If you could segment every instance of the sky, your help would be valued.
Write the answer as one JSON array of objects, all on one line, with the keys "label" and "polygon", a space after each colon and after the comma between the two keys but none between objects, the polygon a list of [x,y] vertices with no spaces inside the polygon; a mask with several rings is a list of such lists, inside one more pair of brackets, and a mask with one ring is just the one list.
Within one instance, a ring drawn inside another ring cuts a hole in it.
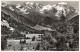
[{"label": "sky", "polygon": [[68,4],[78,10],[79,10],[79,2],[77,1],[6,1],[6,3],[16,4],[20,4],[28,2],[32,2],[37,3],[44,5],[51,4],[52,5],[62,2],[68,3]]}]

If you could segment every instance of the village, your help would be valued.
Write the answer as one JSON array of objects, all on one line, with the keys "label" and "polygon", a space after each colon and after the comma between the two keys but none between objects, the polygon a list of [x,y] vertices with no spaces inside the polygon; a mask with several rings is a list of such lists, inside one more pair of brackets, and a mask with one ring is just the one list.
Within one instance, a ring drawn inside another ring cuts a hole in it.
[{"label": "village", "polygon": [[[54,30],[51,29],[51,28],[47,28],[42,26],[37,25],[38,26],[32,27],[34,29],[38,30],[39,32],[36,32],[36,33],[30,33],[30,32],[27,32],[27,34],[26,34],[26,31],[22,32],[20,34],[22,34],[22,37],[17,37],[18,38],[14,37],[14,38],[7,38],[6,42],[8,43],[6,44],[6,49],[4,50],[9,51],[12,50],[13,51],[14,50],[14,51],[20,51],[21,49],[22,51],[32,51],[32,50],[40,50],[41,48],[40,46],[41,46],[42,38],[44,35],[45,32],[49,33],[50,32],[51,33],[51,32],[54,32]],[[42,32],[44,32],[40,34],[40,31]],[[7,37],[7,35],[2,37]],[[12,33],[14,30],[12,30]],[[38,27],[37,29],[36,27]],[[39,31],[39,30],[41,30]],[[12,36],[10,35],[10,36]],[[14,36],[15,36],[15,35]]]},{"label": "village", "polygon": [[38,44],[39,45],[41,42],[41,37],[39,37],[43,35],[41,34],[26,34],[26,38],[22,37],[18,39],[13,38],[15,39],[7,39],[7,46],[6,44],[7,48],[4,50],[9,50],[7,51],[13,50],[17,51],[18,49],[18,51],[21,50],[25,50],[23,51],[30,50],[34,50],[38,48],[36,48]]}]

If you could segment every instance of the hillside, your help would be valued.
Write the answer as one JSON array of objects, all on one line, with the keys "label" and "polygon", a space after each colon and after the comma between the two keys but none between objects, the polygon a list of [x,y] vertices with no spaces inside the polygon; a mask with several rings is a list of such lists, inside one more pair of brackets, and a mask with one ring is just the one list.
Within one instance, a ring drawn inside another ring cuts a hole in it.
[{"label": "hillside", "polygon": [[[47,50],[54,51],[52,50],[57,51],[72,51],[76,50],[75,51],[79,49],[79,45],[78,47],[79,43],[79,16],[78,12],[75,8],[71,6],[67,3],[63,2],[52,5],[50,4],[45,5],[37,3],[30,2],[19,4],[10,4],[2,2],[1,5],[2,3],[1,8],[1,37],[2,41],[1,39],[2,42],[1,41],[2,45],[1,43],[2,50],[5,50],[6,46],[6,45],[3,44],[3,43],[8,44],[6,43],[7,41],[5,40],[13,39],[13,42],[15,39],[15,43],[17,39],[18,41],[17,45],[18,43],[21,47],[21,50],[25,47],[35,46],[31,49],[38,50],[42,50],[46,51]],[[28,33],[30,35],[34,38],[31,39],[30,37],[26,37]],[[22,42],[21,39],[24,39],[23,46],[22,48],[22,44],[20,44]],[[38,38],[35,38],[36,34],[38,34],[37,37]],[[34,41],[32,41],[30,40],[34,39]],[[28,43],[31,44],[31,45],[28,45]],[[36,44],[36,46],[34,45],[33,44]],[[28,51],[29,47],[28,49],[26,48],[24,48],[27,49]],[[43,35],[38,35],[41,34]],[[40,40],[37,39],[39,38]],[[32,42],[32,44],[31,43],[29,42]],[[20,39],[20,43],[19,42]],[[27,40],[27,44],[26,42]],[[9,41],[8,43],[10,43]],[[33,35],[35,36],[32,36]],[[5,38],[2,38],[3,37]],[[37,48],[34,48],[35,47]]]}]

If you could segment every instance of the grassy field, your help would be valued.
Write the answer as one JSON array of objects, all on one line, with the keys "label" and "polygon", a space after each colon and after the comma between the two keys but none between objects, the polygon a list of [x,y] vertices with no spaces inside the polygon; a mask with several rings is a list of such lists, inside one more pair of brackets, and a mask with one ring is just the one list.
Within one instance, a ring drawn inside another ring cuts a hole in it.
[{"label": "grassy field", "polygon": [[[32,39],[26,39],[25,38],[26,42],[25,44],[20,44],[20,39],[16,40],[17,39],[7,39],[7,48],[4,50],[10,51],[14,51],[12,50],[16,51],[20,51],[21,49],[26,51],[27,50],[35,50],[35,49],[39,42],[40,43],[42,42],[40,41],[36,41],[38,40],[32,41]],[[37,35],[37,37],[38,37],[38,36]]]}]

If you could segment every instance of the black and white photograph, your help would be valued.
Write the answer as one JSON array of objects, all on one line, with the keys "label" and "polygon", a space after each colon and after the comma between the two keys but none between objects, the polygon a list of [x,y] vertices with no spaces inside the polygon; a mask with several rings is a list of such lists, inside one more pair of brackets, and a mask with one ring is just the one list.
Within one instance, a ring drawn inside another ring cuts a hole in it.
[{"label": "black and white photograph", "polygon": [[36,1],[1,1],[1,51],[79,51],[79,1],[40,1],[34,0]]}]

